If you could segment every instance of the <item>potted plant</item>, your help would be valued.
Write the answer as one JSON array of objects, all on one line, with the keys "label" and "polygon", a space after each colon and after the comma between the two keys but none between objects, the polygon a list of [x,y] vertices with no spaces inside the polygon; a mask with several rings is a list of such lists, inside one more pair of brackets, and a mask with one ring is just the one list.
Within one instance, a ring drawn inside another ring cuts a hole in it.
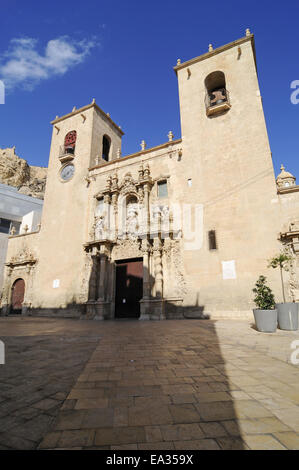
[{"label": "potted plant", "polygon": [[255,294],[254,301],[257,307],[256,309],[253,309],[254,316],[257,329],[262,332],[275,332],[277,327],[277,311],[275,308],[275,301],[274,296],[271,289],[266,284],[266,276],[261,275],[257,281],[253,290]]},{"label": "potted plant", "polygon": [[283,299],[283,303],[277,303],[276,307],[278,314],[278,324],[280,329],[285,330],[298,330],[298,303],[292,302],[286,302],[283,278],[283,270],[288,271],[289,269],[289,265],[292,259],[290,255],[286,251],[282,251],[281,253],[269,260],[269,267],[275,268],[279,267],[280,271],[280,275],[282,288]]}]

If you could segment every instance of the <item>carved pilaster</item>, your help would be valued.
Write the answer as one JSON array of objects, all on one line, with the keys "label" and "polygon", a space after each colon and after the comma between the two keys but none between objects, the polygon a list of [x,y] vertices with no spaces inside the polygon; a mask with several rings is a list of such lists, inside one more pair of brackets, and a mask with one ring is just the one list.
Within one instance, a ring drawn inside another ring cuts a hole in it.
[{"label": "carved pilaster", "polygon": [[97,281],[98,261],[98,256],[95,254],[91,254],[90,257],[91,266],[90,275],[89,286],[88,301],[95,301],[97,296]]},{"label": "carved pilaster", "polygon": [[162,244],[160,239],[155,237],[154,242],[153,250],[154,252],[154,265],[155,283],[156,297],[158,298],[162,298],[163,296],[163,277],[162,256]]},{"label": "carved pilaster", "polygon": [[143,299],[149,299],[150,297],[150,275],[149,260],[151,248],[151,246],[148,240],[144,239],[142,242],[141,250],[143,253]]}]

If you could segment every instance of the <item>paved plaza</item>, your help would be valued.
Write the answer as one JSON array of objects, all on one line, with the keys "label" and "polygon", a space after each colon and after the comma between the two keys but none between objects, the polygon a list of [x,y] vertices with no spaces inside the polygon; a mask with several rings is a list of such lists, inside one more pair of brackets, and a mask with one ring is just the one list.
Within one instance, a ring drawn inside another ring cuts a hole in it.
[{"label": "paved plaza", "polygon": [[148,450],[247,449],[299,449],[299,365],[291,364],[291,343],[299,338],[299,331],[293,332],[277,330],[274,334],[258,333],[249,321],[233,320],[176,320],[159,322],[117,321],[96,322],[70,319],[19,317],[1,317],[0,322],[0,339],[5,343],[6,364],[0,366],[0,449],[144,449]]}]

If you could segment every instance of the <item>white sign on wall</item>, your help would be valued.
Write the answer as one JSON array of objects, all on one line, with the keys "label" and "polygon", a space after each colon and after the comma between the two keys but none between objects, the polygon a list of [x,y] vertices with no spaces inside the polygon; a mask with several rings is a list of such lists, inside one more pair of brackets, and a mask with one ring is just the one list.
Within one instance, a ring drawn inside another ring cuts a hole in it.
[{"label": "white sign on wall", "polygon": [[54,280],[53,281],[53,288],[58,288],[60,285],[60,280],[58,279]]},{"label": "white sign on wall", "polygon": [[222,272],[223,278],[224,280],[229,279],[236,279],[237,277],[236,275],[235,260],[230,260],[232,261],[222,261]]}]

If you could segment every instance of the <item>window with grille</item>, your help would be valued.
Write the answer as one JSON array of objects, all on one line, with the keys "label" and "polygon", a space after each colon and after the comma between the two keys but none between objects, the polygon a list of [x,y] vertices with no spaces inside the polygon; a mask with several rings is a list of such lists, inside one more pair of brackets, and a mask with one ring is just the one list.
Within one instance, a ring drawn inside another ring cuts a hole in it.
[{"label": "window with grille", "polygon": [[165,180],[163,181],[159,181],[157,185],[158,191],[158,196],[159,198],[163,198],[168,197],[168,192],[167,181]]}]

